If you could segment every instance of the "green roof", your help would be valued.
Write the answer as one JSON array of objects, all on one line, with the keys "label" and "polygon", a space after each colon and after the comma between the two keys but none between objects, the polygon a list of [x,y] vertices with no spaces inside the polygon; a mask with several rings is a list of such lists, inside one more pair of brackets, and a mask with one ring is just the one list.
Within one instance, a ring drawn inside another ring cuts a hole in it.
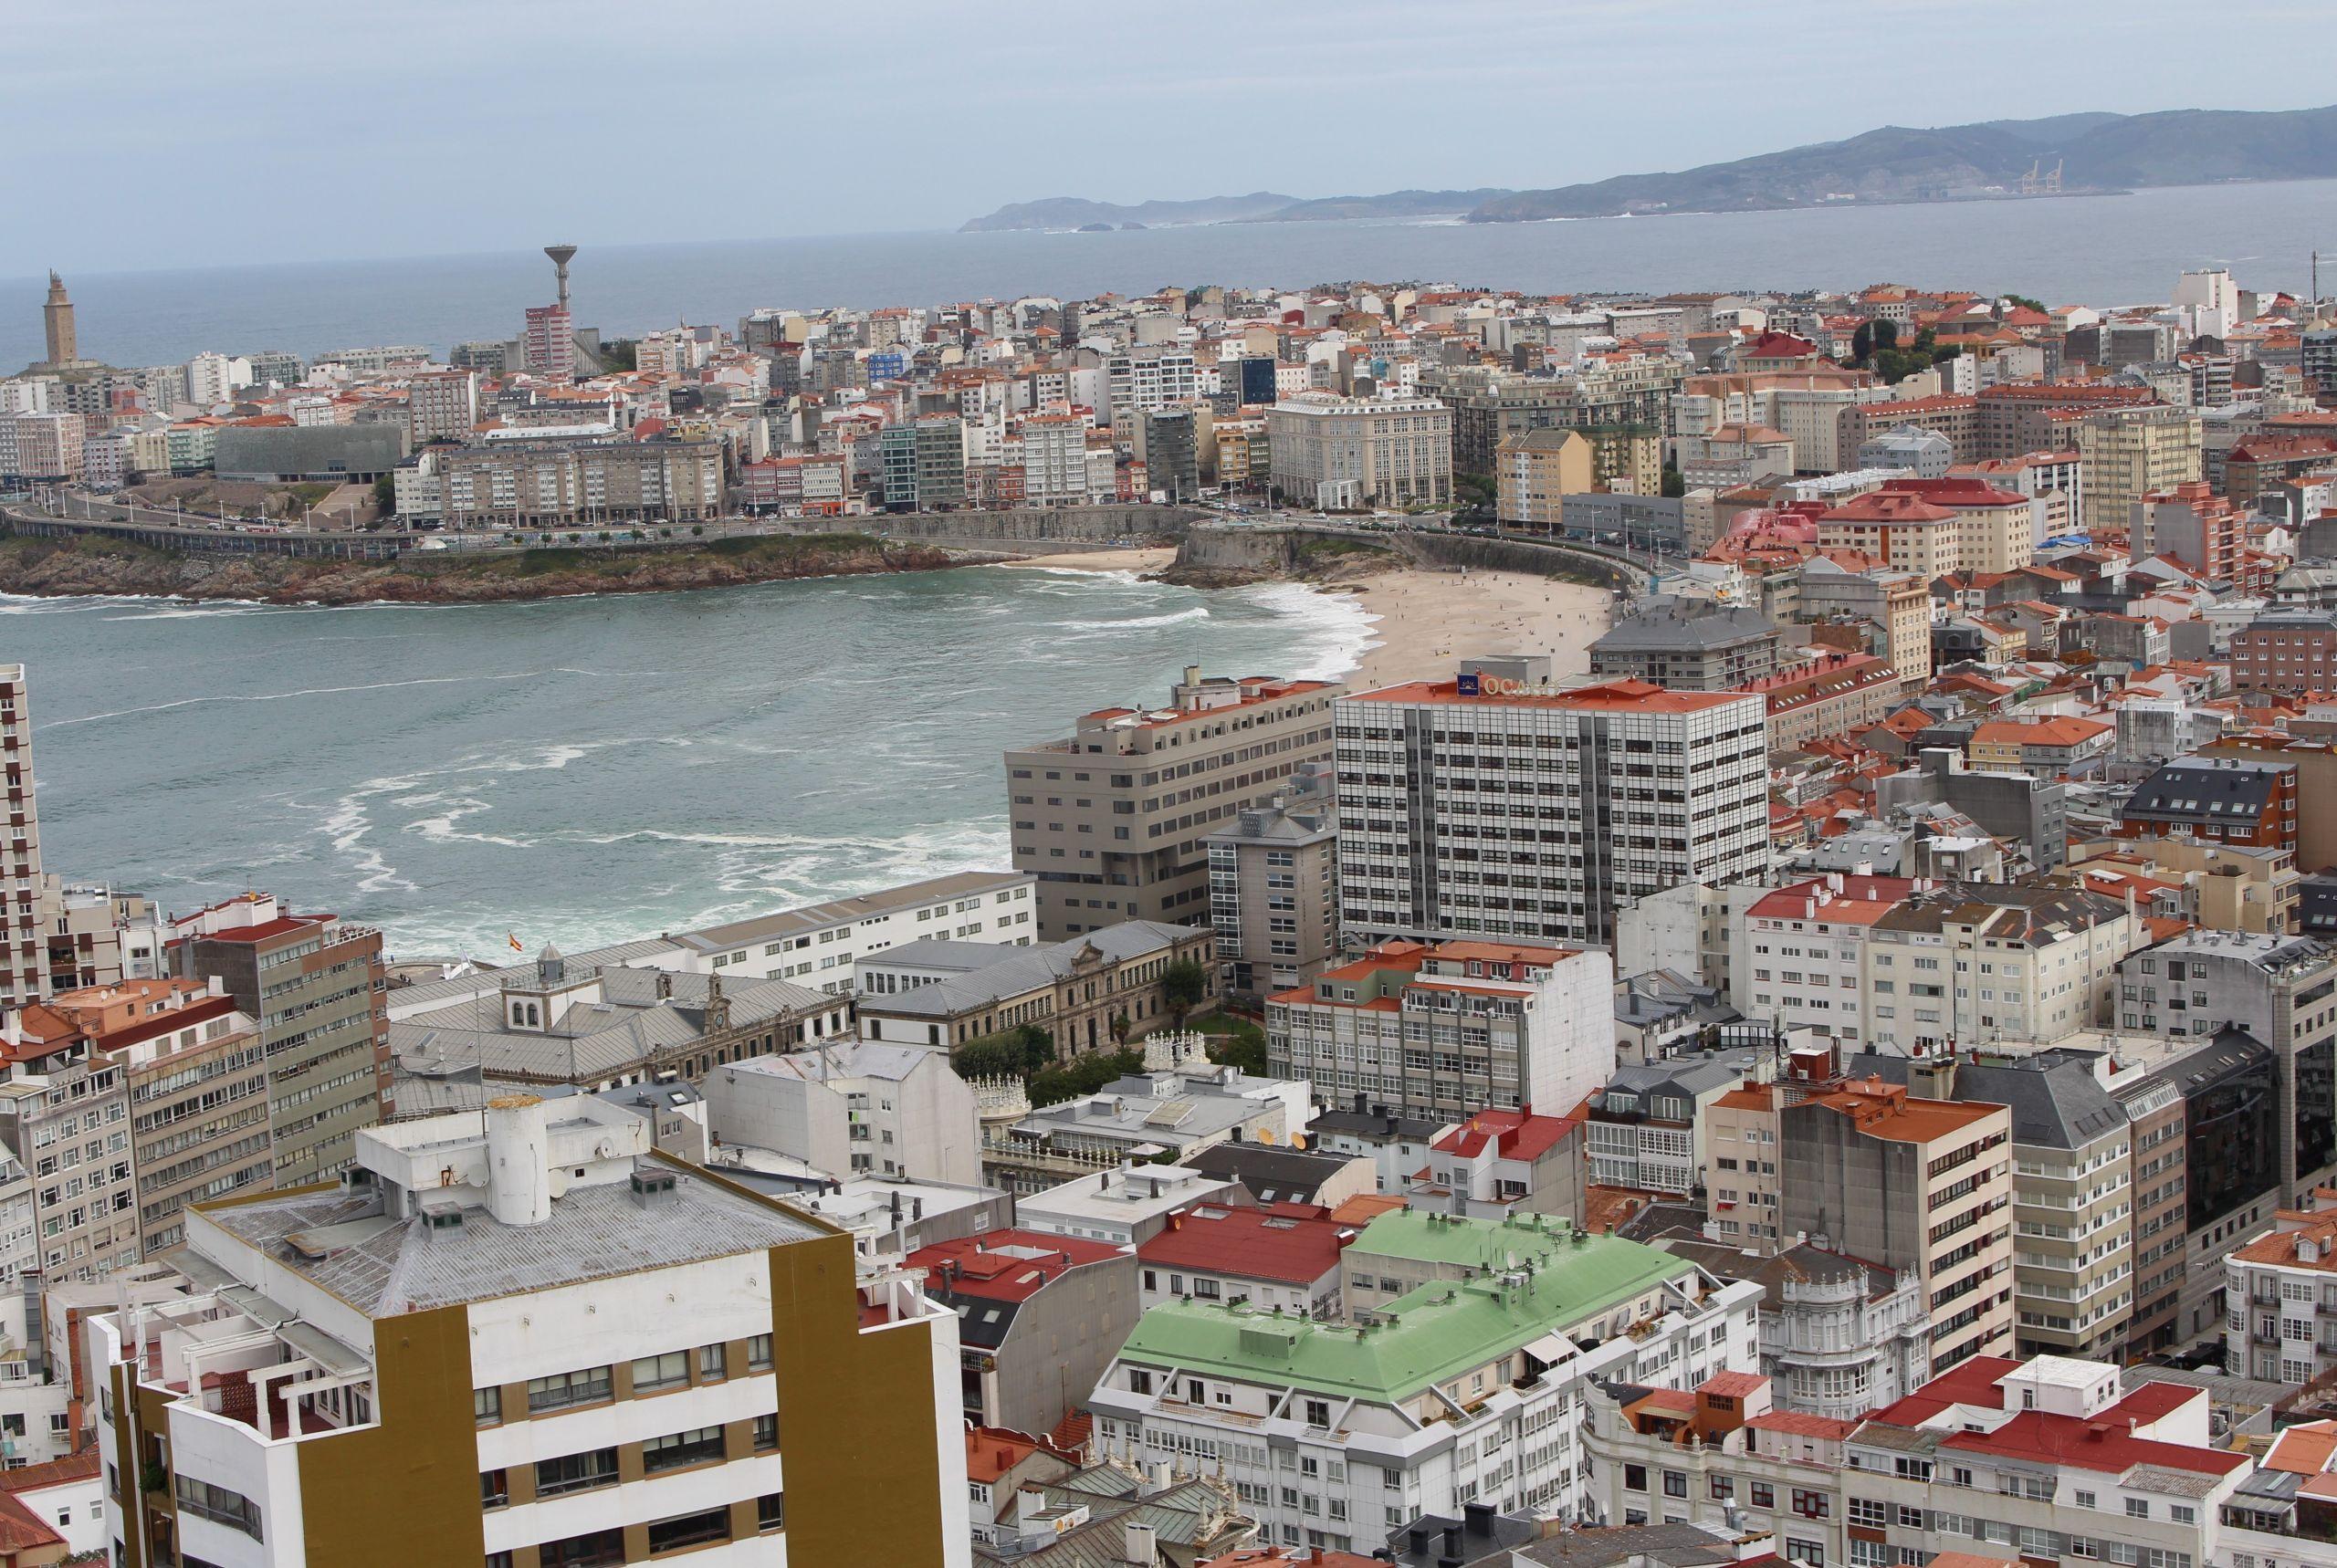
[{"label": "green roof", "polygon": [[[1567,1230],[1482,1221],[1441,1221],[1432,1228],[1420,1225],[1420,1239],[1449,1250],[1451,1232],[1483,1231],[1468,1251],[1437,1260],[1474,1263],[1483,1257],[1530,1267],[1520,1284],[1506,1291],[1497,1277],[1428,1283],[1376,1311],[1379,1321],[1366,1329],[1189,1301],[1167,1302],[1146,1312],[1123,1348],[1122,1356],[1155,1364],[1326,1390],[1381,1401],[1401,1400],[1491,1361],[1545,1334],[1571,1328],[1661,1283],[1695,1272],[1688,1260],[1620,1238],[1587,1236],[1577,1247]],[[1361,1249],[1393,1213],[1376,1218],[1351,1246]]]},{"label": "green roof", "polygon": [[1352,1251],[1438,1264],[1499,1269],[1530,1259],[1562,1255],[1578,1260],[1622,1249],[1622,1254],[1648,1254],[1659,1260],[1669,1255],[1611,1237],[1590,1237],[1579,1251],[1572,1247],[1572,1229],[1565,1220],[1537,1214],[1520,1214],[1500,1221],[1468,1219],[1406,1208],[1388,1211],[1373,1218],[1349,1244]]}]

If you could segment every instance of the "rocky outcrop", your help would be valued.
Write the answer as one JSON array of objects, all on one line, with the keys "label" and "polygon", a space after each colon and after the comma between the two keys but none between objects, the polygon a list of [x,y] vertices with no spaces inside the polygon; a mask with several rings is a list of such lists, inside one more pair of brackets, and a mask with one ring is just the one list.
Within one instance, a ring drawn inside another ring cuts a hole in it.
[{"label": "rocky outcrop", "polygon": [[1295,528],[1202,526],[1190,530],[1181,543],[1177,559],[1158,580],[1196,588],[1218,588],[1272,580],[1296,580],[1323,584],[1350,581],[1411,564],[1403,549],[1351,535]]},{"label": "rocky outcrop", "polygon": [[185,554],[99,538],[0,537],[0,592],[38,595],[152,595],[194,599],[341,604],[384,601],[451,603],[513,601],[586,594],[684,591],[813,577],[934,570],[978,559],[934,547],[844,534],[742,538],[655,549],[548,549],[485,557],[428,551],[392,561]]}]

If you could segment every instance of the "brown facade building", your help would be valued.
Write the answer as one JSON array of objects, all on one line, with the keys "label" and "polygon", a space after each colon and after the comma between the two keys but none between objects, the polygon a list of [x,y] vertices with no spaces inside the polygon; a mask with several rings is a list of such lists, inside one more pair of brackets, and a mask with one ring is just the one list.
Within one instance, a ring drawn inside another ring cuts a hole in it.
[{"label": "brown facade building", "polygon": [[214,979],[257,1025],[266,1056],[276,1186],[291,1186],[330,1177],[349,1166],[356,1131],[383,1121],[391,1072],[381,933],[331,915],[288,914],[274,895],[255,892],[173,921],[173,971],[186,978]]},{"label": "brown facade building", "polygon": [[1200,925],[1209,917],[1206,839],[1244,810],[1267,805],[1298,775],[1332,760],[1332,704],[1345,689],[1335,683],[1257,677],[1205,677],[1192,665],[1159,710],[1112,707],[1083,715],[1068,739],[1007,751],[1013,867],[1039,878],[1039,938],[1049,943],[1135,919]]}]

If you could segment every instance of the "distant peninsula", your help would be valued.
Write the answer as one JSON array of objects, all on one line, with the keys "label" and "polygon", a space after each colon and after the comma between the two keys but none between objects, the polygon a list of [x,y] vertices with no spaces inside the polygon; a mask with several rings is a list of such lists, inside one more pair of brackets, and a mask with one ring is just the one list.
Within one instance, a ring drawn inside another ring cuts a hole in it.
[{"label": "distant peninsula", "polygon": [[1305,199],[1271,193],[1127,205],[1066,196],[1011,204],[965,224],[961,232],[1374,219],[1415,220],[1446,217],[1489,223],[1646,214],[1753,211],[1850,204],[2010,198],[2229,182],[2323,178],[2337,174],[2337,106],[2283,111],[2172,110],[2136,115],[2088,112],[1926,129],[1887,126],[1850,138],[1675,172],[1637,174],[1544,189],[1408,190],[1380,194]]}]

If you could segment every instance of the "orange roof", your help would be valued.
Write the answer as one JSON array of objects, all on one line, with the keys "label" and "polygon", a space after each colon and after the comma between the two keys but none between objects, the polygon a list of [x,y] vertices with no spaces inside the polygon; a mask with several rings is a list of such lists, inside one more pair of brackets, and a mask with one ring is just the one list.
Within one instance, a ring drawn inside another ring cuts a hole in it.
[{"label": "orange roof", "polygon": [[2113,731],[2114,727],[2099,721],[2067,716],[2030,722],[1996,721],[1977,726],[1972,738],[1976,744],[2015,744],[2031,746],[2073,746]]},{"label": "orange roof", "polygon": [[1457,681],[1414,681],[1357,694],[1353,699],[1391,703],[1437,704],[1483,703],[1578,710],[1682,714],[1699,712],[1752,698],[1748,693],[1671,691],[1642,681],[1624,680],[1562,691],[1517,695],[1462,696]]}]

